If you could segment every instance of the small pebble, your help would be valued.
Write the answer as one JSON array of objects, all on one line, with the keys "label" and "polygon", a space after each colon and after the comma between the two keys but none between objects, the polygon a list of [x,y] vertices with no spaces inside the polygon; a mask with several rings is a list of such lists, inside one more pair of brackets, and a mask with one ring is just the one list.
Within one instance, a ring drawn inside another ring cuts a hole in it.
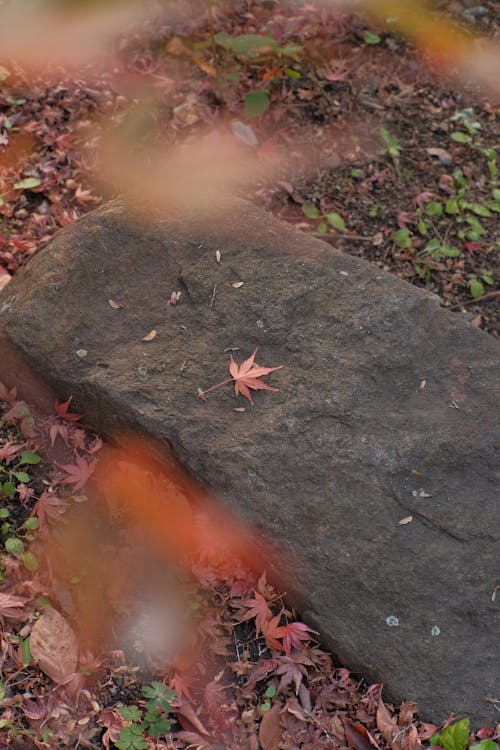
[{"label": "small pebble", "polygon": [[399,625],[399,620],[396,616],[392,615],[391,615],[386,618],[386,624],[390,627],[395,627]]}]

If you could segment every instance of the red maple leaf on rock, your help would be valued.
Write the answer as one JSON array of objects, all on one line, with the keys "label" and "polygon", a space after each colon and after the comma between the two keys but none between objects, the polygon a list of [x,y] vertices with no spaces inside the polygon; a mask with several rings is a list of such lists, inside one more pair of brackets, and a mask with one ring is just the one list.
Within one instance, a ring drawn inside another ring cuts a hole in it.
[{"label": "red maple leaf on rock", "polygon": [[204,398],[205,394],[214,389],[229,382],[234,381],[235,395],[241,394],[253,404],[251,390],[266,390],[275,391],[279,390],[263,382],[260,378],[276,370],[281,369],[283,365],[272,367],[261,367],[255,363],[256,349],[251,356],[238,365],[231,354],[229,369],[232,378],[221,382],[204,391],[199,390],[197,397]]}]

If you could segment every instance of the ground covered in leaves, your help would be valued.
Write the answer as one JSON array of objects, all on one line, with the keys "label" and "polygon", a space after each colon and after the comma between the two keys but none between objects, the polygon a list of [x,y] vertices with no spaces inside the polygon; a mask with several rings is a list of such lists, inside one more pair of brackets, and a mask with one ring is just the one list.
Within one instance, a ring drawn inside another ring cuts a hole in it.
[{"label": "ground covered in leaves", "polygon": [[[212,7],[211,17],[156,19],[118,38],[110,66],[88,65],[70,79],[62,70],[34,77],[5,60],[0,67],[0,285],[4,283],[61,228],[98,205],[117,188],[92,177],[100,142],[110,127],[127,126],[127,116],[149,92],[155,103],[133,130],[134,143],[151,136],[176,146],[212,129],[226,130],[248,153],[248,159],[272,163],[286,150],[294,168],[240,192],[284,219],[437,294],[444,304],[471,318],[473,324],[498,336],[497,288],[500,196],[497,167],[499,110],[477,91],[449,87],[422,65],[416,51],[385,28],[376,28],[349,14],[305,5],[251,2]],[[117,578],[106,611],[113,638],[83,647],[77,635],[86,592],[95,545],[84,550],[83,559],[63,580],[51,564],[43,540],[63,529],[75,508],[87,507],[86,487],[101,449],[100,439],[84,431],[68,403],[57,403],[54,414],[39,421],[15,392],[3,388],[0,434],[2,581],[0,585],[0,615],[4,623],[0,646],[1,684],[0,747],[157,749],[280,750],[335,748],[412,750],[430,742],[456,750],[476,741],[483,750],[498,750],[499,727],[485,728],[472,737],[465,719],[437,738],[438,728],[418,721],[415,705],[384,706],[379,685],[366,685],[324,653],[308,630],[261,575],[254,576],[240,566],[204,558],[189,559],[180,574],[183,601],[190,613],[189,642],[175,658],[149,652],[147,637],[156,621],[146,592],[135,609]],[[494,2],[476,6],[456,2],[440,9],[457,24],[472,22],[492,36],[499,35]],[[109,559],[136,555],[141,532],[117,526],[108,536],[98,518],[99,553]],[[158,562],[141,559],[134,568],[155,579]],[[123,625],[134,637],[123,642],[115,635]]]}]

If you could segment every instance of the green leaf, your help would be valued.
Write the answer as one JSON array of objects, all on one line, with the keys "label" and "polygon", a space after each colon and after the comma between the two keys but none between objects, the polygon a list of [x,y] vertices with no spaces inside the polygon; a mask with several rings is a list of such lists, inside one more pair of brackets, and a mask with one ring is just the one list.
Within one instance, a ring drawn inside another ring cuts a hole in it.
[{"label": "green leaf", "polygon": [[251,92],[244,98],[244,114],[245,118],[250,119],[260,116],[269,108],[270,102],[268,93],[264,88]]},{"label": "green leaf", "polygon": [[488,167],[491,177],[495,179],[496,178],[498,174],[498,170],[496,160],[491,160],[489,161],[488,162]]},{"label": "green leaf", "polygon": [[392,238],[397,245],[402,248],[411,248],[412,244],[411,237],[409,231],[405,229],[398,229],[393,233]]},{"label": "green leaf", "polygon": [[497,743],[492,740],[481,740],[480,742],[470,746],[468,750],[500,750],[498,743]]},{"label": "green leaf", "polygon": [[489,285],[493,285],[494,283],[493,277],[491,273],[490,272],[486,272],[482,274],[481,273],[481,278],[485,283]]},{"label": "green leaf", "polygon": [[166,718],[162,718],[150,724],[148,732],[149,735],[154,738],[166,733],[171,729],[171,722]]},{"label": "green leaf", "polygon": [[443,212],[443,208],[441,203],[434,201],[430,201],[427,205],[425,210],[427,215],[433,217],[441,216]]},{"label": "green leaf", "polygon": [[301,46],[297,45],[289,44],[291,45],[286,45],[282,47],[277,47],[277,52],[283,56],[294,57],[302,50]]},{"label": "green leaf", "polygon": [[495,201],[500,201],[500,189],[498,188],[493,188],[492,191],[492,196]]},{"label": "green leaf", "polygon": [[485,155],[488,161],[496,161],[497,155],[496,150],[492,148],[481,148],[482,153]]},{"label": "green leaf", "polygon": [[21,555],[25,550],[25,546],[21,539],[14,537],[9,537],[5,542],[5,548],[8,554],[17,554]]},{"label": "green leaf", "polygon": [[30,649],[30,638],[29,636],[22,641],[20,645],[23,656],[23,667],[27,666],[31,663],[32,659],[32,655]]},{"label": "green leaf", "polygon": [[333,228],[339,231],[345,231],[345,223],[342,217],[338,213],[334,212],[326,213],[325,217],[330,224]]},{"label": "green leaf", "polygon": [[287,76],[293,79],[300,79],[302,76],[300,72],[295,70],[291,68],[285,68],[284,71]]},{"label": "green leaf", "polygon": [[445,243],[439,249],[438,253],[440,257],[447,257],[451,258],[460,256],[461,252],[458,248]]},{"label": "green leaf", "polygon": [[40,186],[42,183],[40,179],[31,177],[27,177],[15,183],[13,187],[19,190],[30,190]]},{"label": "green leaf", "polygon": [[23,524],[23,528],[24,528],[31,531],[36,530],[39,528],[39,522],[38,518],[34,517],[29,517]]},{"label": "green leaf", "polygon": [[267,700],[261,704],[260,708],[262,712],[267,712],[270,710],[271,706],[271,702]]},{"label": "green leaf", "polygon": [[30,572],[35,572],[39,567],[39,562],[37,558],[32,552],[26,552],[21,555],[21,559],[25,568]]},{"label": "green leaf", "polygon": [[30,477],[28,473],[23,471],[19,471],[21,472],[14,472],[14,475],[17,480],[22,483],[26,483],[30,481]]},{"label": "green leaf", "polygon": [[460,213],[459,212],[459,207],[458,202],[456,198],[450,198],[447,202],[445,208],[445,212],[451,215]]},{"label": "green leaf", "polygon": [[302,205],[302,211],[307,218],[312,219],[318,218],[320,215],[320,213],[317,207],[312,204],[306,204]]},{"label": "green leaf", "polygon": [[35,465],[41,462],[41,456],[36,453],[32,451],[27,450],[22,452],[19,461],[20,464],[28,464]]},{"label": "green leaf", "polygon": [[381,40],[381,37],[377,34],[375,34],[367,30],[365,30],[363,35],[364,41],[367,44],[376,45],[374,44],[379,44]]},{"label": "green leaf", "polygon": [[126,721],[132,723],[136,723],[142,720],[142,714],[139,708],[133,704],[129,706],[125,706],[118,708],[119,712]]},{"label": "green leaf", "polygon": [[144,739],[142,735],[142,730],[137,726],[132,724],[131,726],[122,728],[120,732],[119,739],[114,743],[119,750],[147,750],[148,744]]},{"label": "green leaf", "polygon": [[467,208],[477,215],[486,218],[491,217],[491,211],[485,206],[481,204],[477,203],[467,203]]},{"label": "green leaf", "polygon": [[2,702],[5,696],[5,684],[3,680],[0,680],[0,703]]},{"label": "green leaf", "polygon": [[265,695],[267,698],[271,698],[275,696],[276,694],[276,687],[273,685],[269,685],[266,690],[265,693]]},{"label": "green leaf", "polygon": [[217,43],[236,54],[243,54],[245,55],[258,53],[262,48],[266,47],[277,48],[278,44],[274,38],[270,36],[255,34],[245,34],[233,37],[225,32],[220,32],[214,37]]},{"label": "green leaf", "polygon": [[484,235],[486,232],[486,230],[481,223],[475,216],[468,214],[465,218],[466,222],[468,223],[478,236]]},{"label": "green leaf", "polygon": [[470,135],[459,131],[456,131],[451,134],[452,141],[453,140],[456,142],[464,144],[467,143],[471,143],[472,139]]},{"label": "green leaf", "polygon": [[352,168],[350,174],[354,179],[362,179],[363,177],[363,173],[362,169],[358,168]]},{"label": "green leaf", "polygon": [[15,494],[16,490],[16,486],[14,482],[10,481],[9,481],[3,484],[2,490],[5,496],[9,498],[13,498]]},{"label": "green leaf", "polygon": [[487,206],[490,210],[495,212],[498,213],[500,212],[500,200],[496,201],[488,201]]},{"label": "green leaf", "polygon": [[441,244],[440,240],[436,238],[432,238],[426,245],[423,251],[422,250],[423,254],[431,254],[435,252],[439,248]]},{"label": "green leaf", "polygon": [[469,719],[464,719],[448,726],[444,731],[439,734],[439,744],[443,746],[447,750],[465,750],[468,743],[470,728],[470,723]]},{"label": "green leaf", "polygon": [[0,520],[8,518],[10,516],[10,512],[8,508],[3,507],[1,508],[0,509]]},{"label": "green leaf", "polygon": [[399,157],[400,153],[400,149],[398,141],[394,136],[390,135],[386,128],[384,126],[380,127],[380,132],[386,146],[388,152],[391,157],[395,158]]},{"label": "green leaf", "polygon": [[421,235],[426,235],[428,232],[428,228],[429,228],[427,224],[424,220],[420,219],[418,222],[417,227],[418,230]]},{"label": "green leaf", "polygon": [[326,223],[321,221],[317,228],[317,230],[318,232],[323,234],[327,233],[328,229],[328,227]]},{"label": "green leaf", "polygon": [[469,284],[471,295],[475,299],[482,296],[485,292],[484,286],[480,280],[476,278],[470,280]]}]

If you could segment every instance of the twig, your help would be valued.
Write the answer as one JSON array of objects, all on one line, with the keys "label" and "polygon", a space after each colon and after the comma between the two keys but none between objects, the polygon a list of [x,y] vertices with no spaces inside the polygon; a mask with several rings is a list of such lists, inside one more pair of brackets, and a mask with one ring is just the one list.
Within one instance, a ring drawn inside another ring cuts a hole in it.
[{"label": "twig", "polygon": [[333,234],[329,234],[318,232],[314,232],[312,236],[328,241],[334,241],[339,238],[342,239],[358,241],[366,241],[373,242],[373,237],[364,236],[356,235],[352,235],[339,233]]},{"label": "twig", "polygon": [[218,284],[216,283],[213,288],[213,290],[210,299],[210,308],[212,308],[214,304],[216,295],[218,290]]},{"label": "twig", "polygon": [[453,310],[458,310],[462,307],[471,305],[496,298],[500,295],[500,290],[495,290],[497,291],[489,292],[481,296],[474,299],[468,300],[452,306],[451,306],[446,309]]}]

